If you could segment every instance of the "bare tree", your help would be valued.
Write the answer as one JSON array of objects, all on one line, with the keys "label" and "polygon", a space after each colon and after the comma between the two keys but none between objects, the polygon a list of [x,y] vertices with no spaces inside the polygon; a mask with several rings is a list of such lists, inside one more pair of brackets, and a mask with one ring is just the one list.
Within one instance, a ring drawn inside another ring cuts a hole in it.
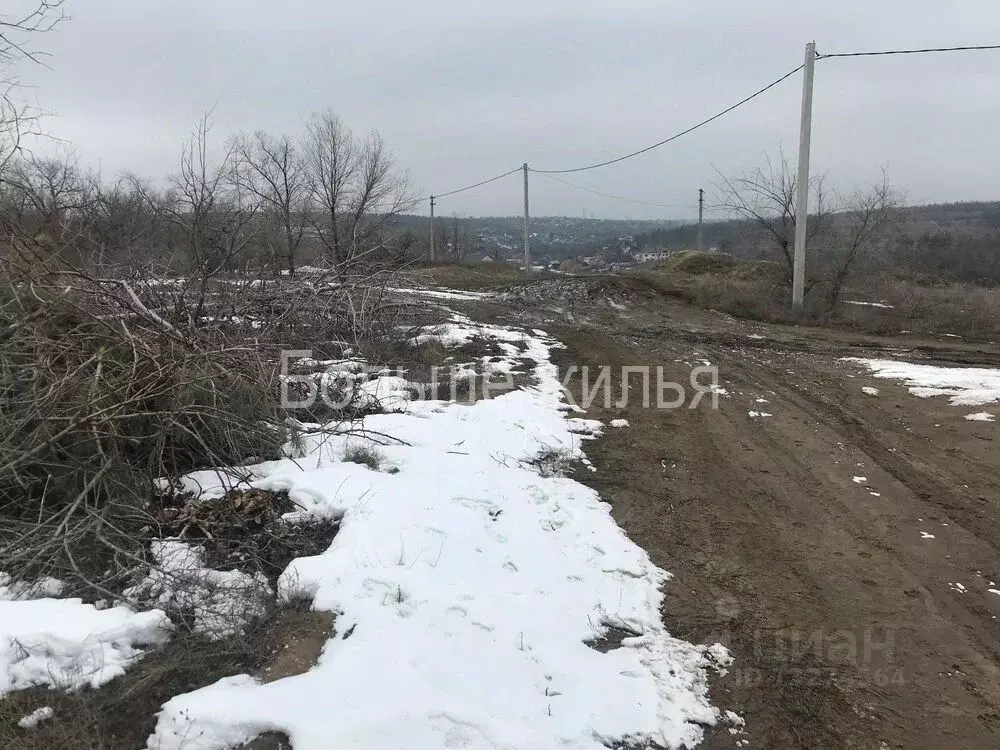
[{"label": "bare tree", "polygon": [[304,151],[316,233],[335,265],[358,260],[384,247],[384,231],[393,217],[412,205],[406,175],[396,165],[393,157],[378,134],[374,133],[359,140],[334,112],[327,110],[312,115],[307,122]]},{"label": "bare tree", "polygon": [[13,14],[9,13],[0,14],[0,65],[8,65],[23,59],[28,59],[37,62],[41,53],[32,50],[28,45],[28,39],[35,35],[52,30],[65,16],[63,9],[64,0],[36,0],[32,3],[22,3],[21,11]]},{"label": "bare tree", "polygon": [[395,163],[395,159],[378,133],[373,132],[361,143],[359,183],[354,193],[353,210],[348,218],[351,241],[350,257],[354,258],[385,248],[384,233],[393,218],[414,205],[407,176]]},{"label": "bare tree", "polygon": [[287,136],[272,136],[260,130],[250,135],[241,135],[236,139],[237,178],[244,189],[259,200],[266,219],[277,224],[285,264],[290,275],[294,275],[297,251],[304,237],[308,207],[308,194],[309,186],[304,160],[294,142]]},{"label": "bare tree", "polygon": [[901,201],[899,195],[889,186],[886,174],[883,170],[882,180],[869,188],[856,190],[841,206],[841,210],[834,218],[827,258],[829,281],[828,304],[832,309],[838,302],[844,285],[852,273],[863,261],[871,259],[876,245],[895,222]]},{"label": "bare tree", "polygon": [[[806,248],[807,268],[805,291],[809,292],[819,284],[827,287],[827,303],[831,308],[836,304],[848,278],[872,252],[880,235],[888,226],[900,201],[883,173],[882,181],[870,188],[857,190],[845,199],[827,191],[822,175],[810,181],[810,214],[808,218]],[[786,283],[790,283],[793,275],[797,188],[796,177],[787,160],[782,155],[777,163],[767,160],[765,165],[748,174],[732,178],[723,176],[718,188],[719,205],[747,223],[757,242],[783,262]]]},{"label": "bare tree", "polygon": [[[717,188],[719,206],[747,222],[757,241],[775,251],[785,266],[787,281],[791,282],[794,264],[794,241],[796,218],[797,179],[786,158],[781,153],[776,164],[769,157],[763,166],[753,171],[737,177],[722,176]],[[828,197],[825,190],[823,176],[818,176],[810,180],[810,203],[812,207],[807,231],[807,253],[816,238],[825,230],[829,217]]]},{"label": "bare tree", "polygon": [[236,174],[237,154],[234,144],[230,144],[218,159],[213,160],[209,153],[210,117],[206,114],[199,122],[182,152],[179,172],[170,177],[166,218],[182,232],[186,246],[187,260],[195,271],[208,276],[233,263],[248,246],[256,231],[255,221],[260,205],[259,198],[243,188]]},{"label": "bare tree", "polygon": [[91,203],[86,240],[88,244],[93,267],[100,268],[109,265],[122,265],[134,269],[156,262],[169,253],[161,218],[161,199],[150,186],[134,176],[124,176],[111,183],[98,185],[95,200]]},{"label": "bare tree", "polygon": [[18,99],[16,93],[18,86],[17,79],[9,69],[16,63],[23,60],[38,62],[41,54],[30,47],[30,39],[53,29],[64,18],[63,5],[65,0],[36,0],[31,3],[22,3],[21,11],[14,13],[0,13],[0,178],[10,161],[20,150],[25,136],[41,134],[38,128],[39,113]]},{"label": "bare tree", "polygon": [[307,122],[305,141],[305,152],[310,196],[315,208],[314,227],[318,237],[328,252],[335,266],[343,260],[342,246],[343,242],[341,218],[348,212],[350,196],[359,167],[354,135],[338,116],[330,110],[311,114]]},{"label": "bare tree", "polygon": [[96,175],[88,174],[81,169],[77,156],[72,151],[65,151],[46,158],[27,152],[9,161],[2,180],[0,223],[11,250],[28,266],[46,266],[54,269],[66,261],[79,262],[86,253],[80,240],[87,231],[89,215],[99,193],[99,181]]}]

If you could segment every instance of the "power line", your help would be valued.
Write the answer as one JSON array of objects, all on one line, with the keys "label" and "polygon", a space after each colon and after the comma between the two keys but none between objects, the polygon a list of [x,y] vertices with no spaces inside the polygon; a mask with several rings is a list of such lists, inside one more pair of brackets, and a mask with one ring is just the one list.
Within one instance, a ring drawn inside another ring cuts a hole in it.
[{"label": "power line", "polygon": [[[649,146],[606,161],[575,168],[554,170],[532,169],[530,171],[547,176],[587,171],[618,163],[646,153],[680,138],[718,119],[758,97],[802,70],[804,66],[800,65],[772,82],[732,105],[688,128]],[[817,54],[815,59],[885,56],[953,52],[1000,50],[999,45],[979,45],[838,53]],[[666,208],[686,208],[687,206],[673,205],[633,199],[605,193],[569,183],[563,182],[567,186],[608,198],[627,202]],[[436,198],[448,197],[489,184],[521,171],[522,167],[518,167],[488,179],[434,196]]]},{"label": "power line", "polygon": [[818,54],[816,59],[873,56],[903,55],[948,52],[967,51],[1000,50],[1000,45],[982,45],[978,46],[968,46],[933,48],[909,49],[878,51],[843,53]]},{"label": "power line", "polygon": [[434,199],[446,197],[479,187],[496,181],[513,174],[522,170],[522,167],[519,166],[507,172],[474,184],[447,192],[433,195]]},{"label": "power line", "polygon": [[[602,192],[575,184],[556,177],[549,173],[542,172],[538,172],[544,177],[572,188],[603,197],[642,205],[665,208],[693,209],[696,204],[667,204],[630,198]],[[532,173],[538,171],[532,169]]]},{"label": "power line", "polygon": [[599,168],[623,161],[648,152],[688,134],[701,127],[708,124],[745,104],[786,80],[801,70],[804,66],[800,65],[742,100],[689,128],[656,143],[641,149],[613,159],[598,163],[576,168],[555,170],[531,170],[539,173],[548,174],[562,174],[578,172]]}]

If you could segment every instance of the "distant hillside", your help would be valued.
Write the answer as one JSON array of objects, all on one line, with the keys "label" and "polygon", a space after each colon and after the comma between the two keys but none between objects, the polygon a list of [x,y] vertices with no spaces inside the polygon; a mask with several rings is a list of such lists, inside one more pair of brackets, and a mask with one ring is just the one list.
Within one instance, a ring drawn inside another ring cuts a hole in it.
[{"label": "distant hillside", "polygon": [[[883,250],[887,260],[902,272],[915,272],[952,280],[1000,282],[1000,202],[962,202],[905,207],[900,210],[900,217]],[[749,223],[735,220],[707,223],[703,227],[705,247],[714,247],[738,257],[759,259],[770,258],[769,248],[758,243],[757,234]],[[695,247],[698,227],[688,224],[651,230],[636,237],[636,245],[640,248],[660,248],[673,250]]]},{"label": "distant hillside", "polygon": [[[945,231],[950,230],[985,234],[1000,231],[1000,202],[964,202],[903,207],[900,211],[904,226],[910,231]],[[703,230],[706,245],[714,245],[726,250],[738,252],[750,228],[745,222],[734,220],[717,222],[706,222]],[[697,226],[690,223],[679,223],[672,227],[655,229],[641,235],[637,239],[641,246],[662,246],[670,248],[693,247],[697,236]]]},{"label": "distant hillside", "polygon": [[[900,221],[882,250],[889,265],[905,273],[922,273],[934,278],[983,282],[990,280],[1000,283],[1000,202],[961,202],[907,207],[900,210]],[[697,226],[692,222],[590,219],[569,217],[532,217],[531,222],[533,256],[538,260],[614,254],[625,244],[641,249],[693,249],[697,241]],[[522,217],[437,217],[436,232],[439,255],[455,257],[454,246],[459,247],[458,255],[469,260],[486,256],[502,258],[520,257],[522,245]],[[762,245],[749,224],[736,220],[705,222],[704,245],[742,258],[772,259],[772,249]],[[429,217],[404,214],[395,221],[404,234],[409,252],[425,256],[429,249]],[[635,238],[629,243],[617,243],[618,238]]]},{"label": "distant hillside", "polygon": [[[619,238],[647,234],[655,230],[679,226],[680,221],[621,220],[542,216],[531,218],[531,244],[535,257],[563,258],[596,254]],[[445,216],[436,218],[436,234],[441,247],[453,242],[456,235],[466,257],[486,255],[504,257],[519,256],[522,246],[522,217],[479,217],[461,218]],[[413,242],[419,248],[429,242],[429,218],[425,216],[405,215],[399,217],[396,223],[403,230],[411,233]]]},{"label": "distant hillside", "polygon": [[963,203],[953,203],[933,204],[909,207],[904,210],[916,221],[941,224],[946,226],[985,229],[1000,229],[1000,202],[965,202]]}]

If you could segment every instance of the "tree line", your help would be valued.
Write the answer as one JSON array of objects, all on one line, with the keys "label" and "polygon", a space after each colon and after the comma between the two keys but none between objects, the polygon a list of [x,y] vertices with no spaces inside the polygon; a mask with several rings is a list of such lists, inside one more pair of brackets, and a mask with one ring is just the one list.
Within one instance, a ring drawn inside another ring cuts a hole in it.
[{"label": "tree line", "polygon": [[44,155],[11,144],[0,175],[0,223],[7,252],[39,264],[65,264],[90,270],[153,265],[171,273],[203,273],[212,269],[267,268],[293,274],[302,260],[317,260],[334,269],[402,250],[392,229],[393,217],[413,206],[408,178],[377,132],[358,137],[332,110],[310,114],[301,133],[294,136],[262,132],[239,133],[213,148],[209,115],[202,118],[181,150],[177,169],[161,184],[131,172],[108,182],[83,166],[73,152]]}]

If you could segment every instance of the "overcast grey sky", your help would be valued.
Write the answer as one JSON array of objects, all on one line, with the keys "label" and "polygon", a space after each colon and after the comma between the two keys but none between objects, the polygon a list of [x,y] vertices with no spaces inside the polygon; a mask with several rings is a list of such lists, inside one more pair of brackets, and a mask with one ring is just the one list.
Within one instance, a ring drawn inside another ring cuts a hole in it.
[{"label": "overcast grey sky", "polygon": [[[421,194],[444,192],[528,162],[536,168],[564,168],[609,158],[661,139],[725,107],[802,63],[804,42],[815,39],[820,52],[997,43],[1000,39],[1000,4],[995,0],[837,0],[715,0],[707,4],[664,0],[505,0],[488,3],[466,0],[370,0],[363,2],[296,0],[66,0],[71,18],[35,45],[50,52],[49,69],[27,68],[22,73],[40,104],[55,115],[48,123],[49,131],[75,144],[83,159],[110,174],[127,169],[158,178],[174,169],[181,144],[200,114],[214,106],[214,133],[220,139],[240,129],[296,132],[308,112],[331,106],[357,131],[379,129]],[[843,188],[875,179],[883,165],[910,202],[1000,198],[997,133],[1000,125],[1000,51],[822,61],[817,64],[812,165]],[[719,171],[729,174],[752,167],[780,148],[795,158],[802,78],[797,75],[741,109],[642,158],[565,179],[593,189],[647,201],[693,206],[699,185],[710,191]],[[532,213],[539,215],[592,213],[599,217],[689,218],[694,209],[665,209],[621,203],[532,177]],[[517,176],[440,202],[440,214],[517,214],[520,210],[521,179]]]}]

